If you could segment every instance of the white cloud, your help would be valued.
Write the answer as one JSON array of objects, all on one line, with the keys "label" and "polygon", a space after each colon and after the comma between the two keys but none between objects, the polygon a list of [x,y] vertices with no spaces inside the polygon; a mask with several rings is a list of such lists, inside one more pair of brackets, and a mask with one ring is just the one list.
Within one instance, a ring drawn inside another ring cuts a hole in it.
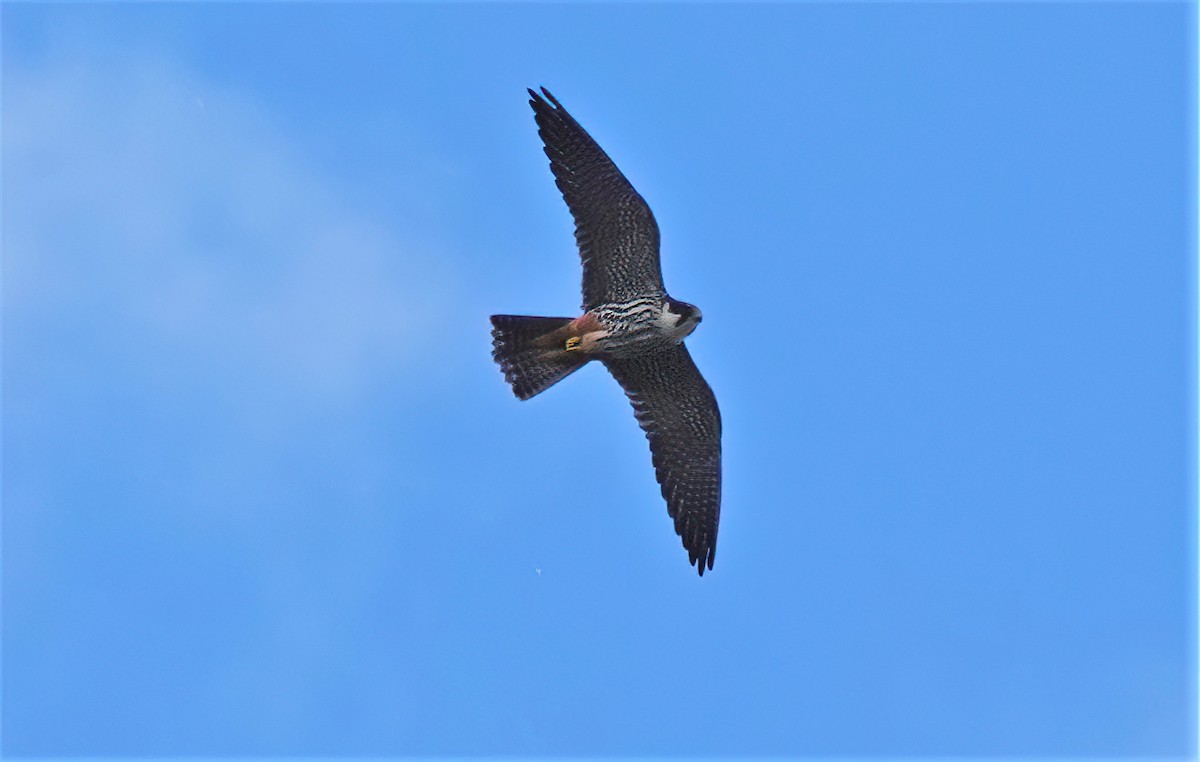
[{"label": "white cloud", "polygon": [[[89,589],[90,561],[110,554],[96,538],[122,537],[112,564],[128,563],[149,584],[161,577],[207,589],[210,567],[238,569],[247,610],[232,608],[221,654],[222,673],[196,689],[210,712],[238,701],[302,726],[320,703],[324,648],[331,638],[344,636],[340,617],[373,610],[374,582],[395,554],[394,523],[406,506],[389,490],[402,455],[378,442],[376,405],[412,386],[429,395],[455,366],[444,358],[447,342],[432,330],[455,306],[458,286],[439,252],[400,239],[387,223],[353,207],[343,178],[325,176],[306,160],[303,136],[244,93],[232,92],[145,53],[129,53],[86,65],[82,57],[58,56],[42,67],[6,63],[3,124],[6,530],[13,584],[56,590],[65,601]],[[77,628],[65,613],[60,638],[82,649],[94,622]],[[135,599],[110,604],[103,615],[137,616]],[[278,693],[279,684],[311,687],[293,699]],[[68,526],[95,528],[75,547]],[[243,691],[229,676],[242,675],[253,687]]]},{"label": "white cloud", "polygon": [[6,315],[10,332],[19,342],[55,325],[120,334],[130,352],[142,352],[148,365],[185,364],[227,380],[272,388],[305,404],[338,403],[363,392],[374,383],[393,383],[422,365],[424,326],[451,302],[435,256],[398,240],[386,226],[359,213],[340,197],[336,185],[305,165],[301,141],[245,94],[225,90],[150,56],[131,54],[100,67],[64,60],[38,69],[10,65],[5,73],[4,155]]}]

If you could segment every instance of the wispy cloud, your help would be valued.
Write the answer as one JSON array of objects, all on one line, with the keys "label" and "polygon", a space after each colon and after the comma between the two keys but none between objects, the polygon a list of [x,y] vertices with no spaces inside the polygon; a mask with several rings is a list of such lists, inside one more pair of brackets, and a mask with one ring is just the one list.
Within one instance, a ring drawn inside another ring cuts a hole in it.
[{"label": "wispy cloud", "polygon": [[[33,589],[109,602],[93,615],[154,629],[161,618],[182,617],[189,629],[222,633],[208,666],[189,667],[190,697],[173,696],[161,711],[173,717],[242,700],[266,724],[309,723],[313,698],[280,698],[274,685],[322,680],[321,650],[354,612],[371,609],[372,582],[394,552],[394,522],[405,515],[404,496],[393,493],[399,445],[420,451],[419,442],[378,446],[377,405],[409,388],[437,386],[445,343],[427,328],[454,306],[457,284],[428,242],[414,243],[349,200],[346,178],[330,177],[305,158],[305,137],[246,93],[225,88],[159,56],[134,52],[104,57],[103,65],[70,54],[36,65],[6,63],[4,115],[4,222],[6,575],[13,594],[7,604],[23,612],[27,670],[16,677],[24,716],[56,716],[59,699],[36,688],[84,635],[70,607],[34,608]],[[193,621],[191,610],[147,612],[144,599],[159,585],[213,596],[224,615]],[[256,675],[273,674],[258,693],[230,688],[229,675]],[[215,589],[236,570],[238,593],[231,604]],[[126,591],[118,581],[125,563],[141,583]],[[173,654],[145,655],[149,671]],[[57,647],[33,634],[57,633]],[[88,527],[77,538],[62,526]]]},{"label": "wispy cloud", "polygon": [[261,383],[307,404],[334,403],[363,392],[380,373],[394,384],[425,350],[420,327],[447,302],[433,256],[399,240],[387,227],[357,212],[304,160],[302,143],[250,97],[214,85],[156,58],[131,54],[109,66],[95,67],[67,59],[44,68],[10,67],[5,76],[5,218],[6,314],[13,339],[37,341],[39,332],[70,325],[79,330],[110,329],[154,366],[190,365],[199,373],[231,382],[231,392]]}]

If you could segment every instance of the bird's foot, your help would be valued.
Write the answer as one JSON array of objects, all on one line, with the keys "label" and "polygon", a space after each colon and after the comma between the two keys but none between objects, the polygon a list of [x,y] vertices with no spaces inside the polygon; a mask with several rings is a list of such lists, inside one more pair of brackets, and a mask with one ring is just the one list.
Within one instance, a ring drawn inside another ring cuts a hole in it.
[{"label": "bird's foot", "polygon": [[565,343],[565,351],[578,351],[581,345],[582,341],[581,337],[569,337]]}]

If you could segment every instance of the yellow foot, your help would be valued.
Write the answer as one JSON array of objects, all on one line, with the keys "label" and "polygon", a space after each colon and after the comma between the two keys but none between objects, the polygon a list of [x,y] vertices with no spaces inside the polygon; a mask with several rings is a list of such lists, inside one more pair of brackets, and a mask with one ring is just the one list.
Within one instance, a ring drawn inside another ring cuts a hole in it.
[{"label": "yellow foot", "polygon": [[580,337],[571,337],[566,340],[565,347],[565,351],[575,351],[579,350],[582,341]]}]

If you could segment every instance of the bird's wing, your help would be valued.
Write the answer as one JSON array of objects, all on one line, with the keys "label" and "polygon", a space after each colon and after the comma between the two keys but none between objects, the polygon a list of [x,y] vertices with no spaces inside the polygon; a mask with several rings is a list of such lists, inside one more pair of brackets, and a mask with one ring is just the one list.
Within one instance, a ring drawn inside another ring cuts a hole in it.
[{"label": "bird's wing", "polygon": [[663,352],[632,358],[604,358],[604,363],[631,400],[637,420],[649,439],[656,474],[677,532],[700,574],[713,566],[719,521],[721,488],[721,419],[715,396],[695,365],[685,345],[681,343]]},{"label": "bird's wing", "polygon": [[622,303],[638,297],[660,296],[664,293],[659,256],[659,229],[650,208],[602,149],[546,89],[542,87],[542,94],[529,90],[536,121],[556,182],[575,221],[575,234],[583,265],[583,307],[585,311],[606,303]]}]

